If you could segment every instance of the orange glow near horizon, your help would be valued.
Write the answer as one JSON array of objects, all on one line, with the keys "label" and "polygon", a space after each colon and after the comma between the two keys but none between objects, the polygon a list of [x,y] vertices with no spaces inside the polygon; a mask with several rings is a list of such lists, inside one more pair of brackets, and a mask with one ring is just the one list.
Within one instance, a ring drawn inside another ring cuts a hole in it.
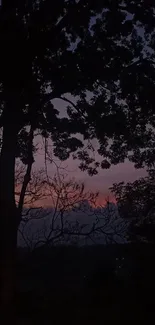
[{"label": "orange glow near horizon", "polygon": [[104,195],[106,196],[100,195],[99,196],[96,201],[97,206],[105,206],[107,202],[108,201],[112,203],[116,203],[116,201],[115,197],[111,196],[113,195],[108,196]]},{"label": "orange glow near horizon", "polygon": [[[94,205],[90,201],[90,205],[94,206],[95,207],[101,207],[106,205],[107,201],[114,203],[116,203],[116,201],[114,197],[112,197],[112,194],[110,197],[106,195],[104,195],[104,196],[100,194],[97,198]],[[39,207],[48,208],[52,208],[53,206],[51,201],[53,201],[49,198],[45,198],[41,200],[37,200],[39,201],[32,203],[34,204],[25,204],[25,207],[32,207],[36,208]]]}]

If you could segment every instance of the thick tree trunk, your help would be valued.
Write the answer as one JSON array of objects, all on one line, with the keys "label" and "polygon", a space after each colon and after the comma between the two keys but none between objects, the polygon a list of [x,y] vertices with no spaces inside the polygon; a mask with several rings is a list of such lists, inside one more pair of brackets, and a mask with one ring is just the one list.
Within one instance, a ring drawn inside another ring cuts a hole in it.
[{"label": "thick tree trunk", "polygon": [[5,316],[5,324],[7,319],[7,316],[11,317],[10,313],[13,312],[13,307],[15,287],[15,271],[16,257],[17,235],[17,210],[15,202],[14,189],[15,160],[15,152],[18,132],[12,120],[3,127],[3,143],[1,151],[0,160],[0,247],[1,251],[0,260],[0,271],[1,289],[0,293],[1,317]]}]

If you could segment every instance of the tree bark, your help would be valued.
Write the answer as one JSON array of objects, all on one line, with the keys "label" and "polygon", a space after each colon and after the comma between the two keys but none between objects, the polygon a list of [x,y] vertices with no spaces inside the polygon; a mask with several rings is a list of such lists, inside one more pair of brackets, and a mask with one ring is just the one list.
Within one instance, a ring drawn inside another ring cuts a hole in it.
[{"label": "tree bark", "polygon": [[17,140],[18,132],[16,126],[12,120],[3,125],[3,142],[0,157],[0,247],[1,251],[0,260],[0,271],[1,289],[0,293],[1,317],[5,317],[5,322],[6,324],[7,316],[12,318],[14,310],[15,277],[16,254],[17,240],[17,221],[18,211],[16,207],[15,200],[14,192],[15,162],[15,156]]}]

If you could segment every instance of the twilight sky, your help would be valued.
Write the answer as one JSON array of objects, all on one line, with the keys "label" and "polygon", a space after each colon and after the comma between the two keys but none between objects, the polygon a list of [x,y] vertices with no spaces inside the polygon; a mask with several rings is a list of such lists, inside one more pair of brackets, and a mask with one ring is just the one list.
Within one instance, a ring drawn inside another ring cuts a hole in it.
[{"label": "twilight sky", "polygon": [[[68,177],[71,178],[75,178],[75,180],[80,182],[84,182],[86,190],[91,191],[98,191],[100,192],[99,203],[102,204],[107,196],[111,199],[113,198],[112,195],[109,190],[109,187],[111,187],[113,183],[118,182],[125,181],[125,182],[129,181],[133,181],[145,175],[146,173],[145,171],[141,169],[137,170],[134,168],[133,164],[127,161],[124,163],[116,165],[118,166],[113,166],[108,170],[100,170],[98,174],[92,177],[90,176],[85,172],[80,171],[78,167],[78,161],[74,161],[71,157],[66,162],[61,165],[61,167],[65,167],[65,168],[68,173]],[[36,161],[36,166],[40,168],[44,166],[44,156],[42,155],[38,155]],[[56,170],[52,164],[48,169],[50,175],[52,176],[56,171]]]}]

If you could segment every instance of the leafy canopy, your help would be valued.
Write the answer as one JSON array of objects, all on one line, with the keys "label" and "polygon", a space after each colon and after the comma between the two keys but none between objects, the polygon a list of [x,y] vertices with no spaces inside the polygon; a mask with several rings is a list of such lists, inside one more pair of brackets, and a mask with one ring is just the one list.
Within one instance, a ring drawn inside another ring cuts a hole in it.
[{"label": "leafy canopy", "polygon": [[[39,131],[45,137],[51,138],[53,142],[54,154],[64,161],[72,153],[81,160],[80,166],[82,170],[87,170],[91,175],[97,172],[100,165],[104,168],[109,168],[111,164],[116,164],[123,161],[127,157],[139,167],[146,165],[150,167],[154,163],[155,147],[154,127],[155,123],[154,105],[155,99],[155,27],[155,6],[153,2],[132,0],[117,1],[107,0],[103,1],[83,0],[58,0],[54,2],[50,0],[16,0],[2,5],[0,9],[0,42],[1,46],[0,57],[0,126],[7,124],[9,119],[17,129],[19,138],[16,156],[27,162],[28,140],[28,126],[32,126],[34,131]],[[90,148],[84,146],[84,140],[89,140],[98,139],[98,153],[103,157],[101,163],[88,153]],[[52,102],[56,97],[63,101],[69,98],[67,116],[62,118]],[[82,134],[82,141],[76,134]],[[74,104],[69,103],[70,99],[74,99]]]},{"label": "leafy canopy", "polygon": [[123,182],[117,184],[113,184],[112,191],[115,195],[119,210],[120,216],[129,222],[129,230],[128,235],[130,240],[139,241],[146,241],[151,243],[155,242],[154,236],[155,232],[155,204],[154,200],[155,196],[155,170],[153,169],[148,171],[148,175],[137,180],[132,183],[130,181],[126,184]]}]

